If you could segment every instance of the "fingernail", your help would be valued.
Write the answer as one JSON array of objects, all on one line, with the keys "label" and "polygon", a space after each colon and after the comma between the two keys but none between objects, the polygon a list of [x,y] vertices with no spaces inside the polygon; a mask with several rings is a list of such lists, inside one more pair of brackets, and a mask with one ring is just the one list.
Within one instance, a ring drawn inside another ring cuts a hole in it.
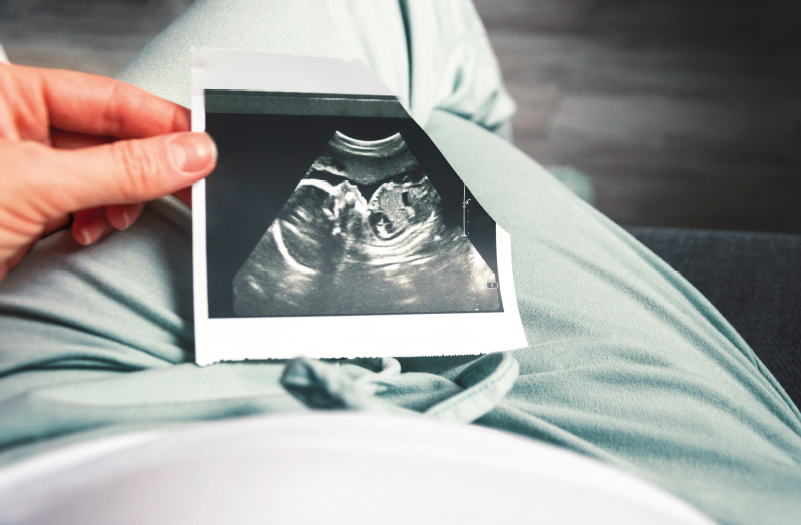
[{"label": "fingernail", "polygon": [[105,233],[111,229],[111,226],[105,217],[106,216],[97,216],[85,224],[80,231],[82,244],[86,246],[90,245],[98,241]]},{"label": "fingernail", "polygon": [[217,151],[216,146],[208,134],[204,133],[182,133],[172,138],[169,146],[171,158],[175,165],[182,171],[188,174],[193,174],[206,169],[213,165],[217,158]]},{"label": "fingernail", "polygon": [[[137,203],[139,204],[126,205],[121,207],[123,223],[124,223],[120,230],[126,230],[135,222],[145,207],[145,203]],[[111,216],[107,213],[106,215],[107,219]],[[114,224],[111,225],[116,227]]]}]

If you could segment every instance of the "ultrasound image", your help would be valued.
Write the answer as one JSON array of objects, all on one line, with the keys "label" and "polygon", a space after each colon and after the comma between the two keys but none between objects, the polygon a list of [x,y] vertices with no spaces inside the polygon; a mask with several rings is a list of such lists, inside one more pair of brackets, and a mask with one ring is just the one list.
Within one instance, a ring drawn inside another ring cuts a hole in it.
[{"label": "ultrasound image", "polygon": [[233,283],[234,313],[239,316],[309,316],[501,311],[501,305],[496,276],[463,233],[461,224],[446,224],[442,200],[399,133],[378,141],[356,140],[336,131],[235,276]]}]

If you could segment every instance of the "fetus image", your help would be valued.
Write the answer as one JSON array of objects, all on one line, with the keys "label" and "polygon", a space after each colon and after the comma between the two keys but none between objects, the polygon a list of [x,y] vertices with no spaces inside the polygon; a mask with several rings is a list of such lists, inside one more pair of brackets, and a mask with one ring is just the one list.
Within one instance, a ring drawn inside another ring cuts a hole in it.
[{"label": "fetus image", "polygon": [[463,233],[461,224],[448,225],[443,219],[442,200],[399,133],[377,141],[356,140],[336,131],[233,279],[234,313],[246,317],[493,312],[502,310],[496,276]]}]

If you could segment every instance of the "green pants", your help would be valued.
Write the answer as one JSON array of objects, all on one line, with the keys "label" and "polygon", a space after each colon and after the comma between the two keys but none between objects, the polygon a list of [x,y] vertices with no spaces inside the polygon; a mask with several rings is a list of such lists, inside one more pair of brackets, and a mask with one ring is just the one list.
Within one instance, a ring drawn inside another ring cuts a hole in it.
[{"label": "green pants", "polygon": [[[601,214],[572,195],[538,165],[490,130],[501,130],[514,108],[502,89],[495,62],[471,5],[464,2],[311,2],[301,10],[295,3],[199,1],[120,74],[124,79],[180,103],[188,104],[189,46],[195,45],[362,58],[398,93],[484,207],[512,237],[514,274],[519,306],[529,346],[511,353],[520,373],[495,399],[458,397],[468,386],[460,375],[478,356],[399,359],[400,371],[381,386],[355,396],[329,392],[342,406],[372,410],[426,410],[454,399],[445,416],[511,432],[572,449],[638,475],[679,496],[723,523],[795,523],[801,513],[801,414],[744,341],[707,300],[671,268]],[[171,199],[151,204],[137,224],[89,248],[80,248],[65,231],[44,239],[0,287],[0,460],[4,463],[89,437],[185,422],[309,408],[279,383],[284,362],[225,363],[202,368],[193,365],[190,211]],[[305,364],[345,382],[380,372],[371,361]]]}]

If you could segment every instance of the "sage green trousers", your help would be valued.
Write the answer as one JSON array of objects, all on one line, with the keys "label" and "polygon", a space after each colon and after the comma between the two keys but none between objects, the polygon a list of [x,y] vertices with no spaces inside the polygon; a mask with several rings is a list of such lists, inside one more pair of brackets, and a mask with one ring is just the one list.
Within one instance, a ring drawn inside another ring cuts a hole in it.
[{"label": "sage green trousers", "polygon": [[514,275],[519,306],[529,346],[505,355],[440,357],[322,362],[310,360],[224,363],[202,368],[193,364],[191,212],[171,198],[151,203],[135,226],[84,249],[63,231],[44,239],[0,287],[0,461],[4,464],[70,443],[121,432],[252,414],[331,408],[417,413],[428,417],[475,423],[569,448],[635,474],[675,494],[722,523],[796,523],[801,513],[801,413],[744,341],[706,299],[669,266],[597,211],[574,196],[530,158],[500,137],[515,107],[504,90],[495,60],[472,4],[458,0],[260,2],[199,0],[121,72],[120,77],[165,98],[189,105],[189,47],[208,46],[361,59],[378,73],[426,130],[484,207],[512,237]]}]

